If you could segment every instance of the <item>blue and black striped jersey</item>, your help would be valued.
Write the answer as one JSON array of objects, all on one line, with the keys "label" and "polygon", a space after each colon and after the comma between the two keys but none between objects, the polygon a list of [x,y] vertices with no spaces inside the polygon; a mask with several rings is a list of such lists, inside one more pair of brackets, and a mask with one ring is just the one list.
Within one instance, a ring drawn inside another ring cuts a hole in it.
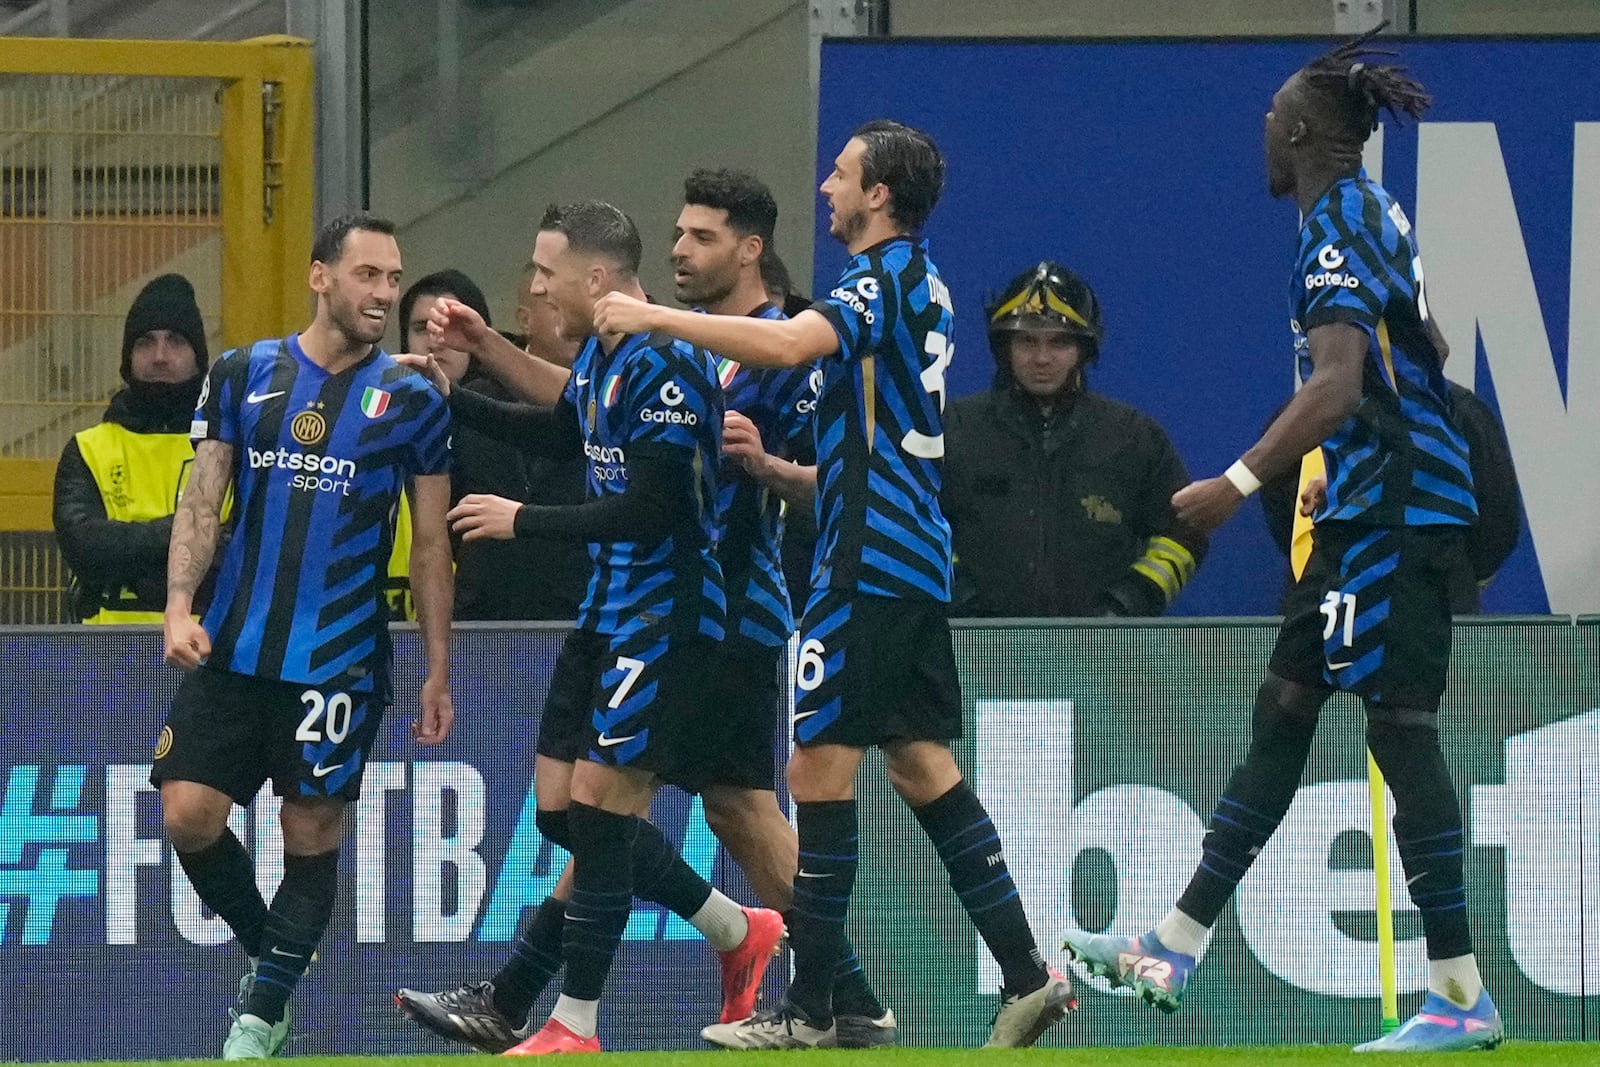
[{"label": "blue and black striped jersey", "polygon": [[413,476],[448,473],[451,423],[446,403],[421,376],[377,349],[353,367],[332,375],[304,355],[296,336],[228,352],[209,370],[191,432],[194,441],[217,440],[232,446],[236,528],[221,560],[214,599],[202,622],[213,642],[209,664],[242,674],[305,683],[341,682],[353,690],[388,694],[389,646],[383,588],[401,490]]},{"label": "blue and black striped jersey", "polygon": [[840,338],[838,352],[820,362],[823,374],[815,417],[818,537],[812,586],[911,599],[950,600],[952,560],[950,530],[940,508],[945,373],[953,354],[953,312],[949,294],[923,243],[897,237],[868,248],[853,258],[830,295],[814,304]]},{"label": "blue and black striped jersey", "polygon": [[676,449],[692,467],[697,520],[687,534],[678,531],[656,541],[600,541],[588,545],[594,567],[577,625],[603,634],[626,635],[650,627],[720,639],[723,635],[726,609],[721,571],[716,557],[718,486],[724,404],[712,357],[704,350],[661,334],[626,336],[609,355],[593,337],[579,351],[562,397],[579,415],[587,467],[587,495],[591,500],[626,491],[629,450],[641,447]]},{"label": "blue and black striped jersey", "polygon": [[1430,335],[1422,264],[1409,220],[1397,201],[1364,174],[1337,182],[1304,220],[1290,296],[1291,320],[1301,380],[1309,378],[1312,368],[1307,334],[1320,325],[1343,322],[1358,326],[1370,336],[1360,407],[1323,445],[1328,475],[1327,503],[1315,520],[1344,520],[1384,526],[1472,524],[1477,514],[1466,441],[1451,419],[1441,357]]},{"label": "blue and black striped jersey", "polygon": [[[728,631],[769,647],[784,646],[794,629],[793,603],[783,575],[781,554],[784,508],[782,499],[747,475],[739,464],[729,461],[724,467],[720,488],[723,531],[718,550],[728,593]],[[718,360],[717,371],[728,409],[740,412],[755,424],[767,449],[777,455],[791,456],[803,435],[809,433],[822,371],[809,367],[775,370],[753,369],[727,359]],[[767,303],[752,314],[762,319],[785,319],[783,310]]]}]

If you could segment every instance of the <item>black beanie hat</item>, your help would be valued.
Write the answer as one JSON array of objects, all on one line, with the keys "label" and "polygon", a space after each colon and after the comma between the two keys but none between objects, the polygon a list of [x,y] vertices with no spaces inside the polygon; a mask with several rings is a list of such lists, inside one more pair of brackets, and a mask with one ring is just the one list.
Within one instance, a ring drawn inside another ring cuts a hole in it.
[{"label": "black beanie hat", "polygon": [[132,303],[125,322],[121,359],[121,377],[131,383],[131,353],[137,339],[144,334],[156,330],[169,330],[186,338],[194,350],[198,372],[203,375],[208,367],[209,359],[204,326],[192,284],[182,275],[173,273],[156,277],[143,288]]}]

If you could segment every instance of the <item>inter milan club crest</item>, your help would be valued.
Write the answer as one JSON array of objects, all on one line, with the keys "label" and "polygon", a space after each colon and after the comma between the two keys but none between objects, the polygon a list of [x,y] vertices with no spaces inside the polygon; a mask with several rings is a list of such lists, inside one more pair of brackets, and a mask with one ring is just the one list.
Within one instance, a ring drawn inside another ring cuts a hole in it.
[{"label": "inter milan club crest", "polygon": [[322,441],[326,433],[326,421],[323,415],[315,410],[305,410],[295,415],[291,421],[290,429],[293,439],[303,446],[314,446]]},{"label": "inter milan club crest", "polygon": [[366,387],[361,402],[361,410],[368,419],[375,419],[383,415],[389,408],[391,397],[391,393],[372,387]]}]

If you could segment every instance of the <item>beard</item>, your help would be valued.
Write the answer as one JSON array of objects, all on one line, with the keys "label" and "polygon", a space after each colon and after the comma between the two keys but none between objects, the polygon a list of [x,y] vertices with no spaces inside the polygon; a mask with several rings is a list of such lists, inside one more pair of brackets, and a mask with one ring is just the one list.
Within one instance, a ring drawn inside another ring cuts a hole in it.
[{"label": "beard", "polygon": [[675,285],[676,296],[681,304],[702,307],[718,303],[728,297],[735,287],[737,280],[736,269],[726,272],[701,272],[691,275],[685,282]]},{"label": "beard", "polygon": [[836,212],[836,220],[830,228],[830,235],[847,246],[854,242],[866,228],[867,220],[867,214],[864,209],[852,212]]},{"label": "beard", "polygon": [[354,304],[337,294],[330,303],[330,317],[334,325],[352,346],[377,344],[382,340],[387,324],[387,315],[383,321],[374,321],[366,318]]}]

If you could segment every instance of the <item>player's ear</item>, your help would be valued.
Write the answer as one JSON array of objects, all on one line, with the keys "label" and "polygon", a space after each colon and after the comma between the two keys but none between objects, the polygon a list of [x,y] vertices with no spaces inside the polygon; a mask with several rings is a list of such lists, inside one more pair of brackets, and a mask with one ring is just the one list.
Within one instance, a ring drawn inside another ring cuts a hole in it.
[{"label": "player's ear", "polygon": [[880,210],[885,209],[890,199],[891,194],[889,188],[886,184],[879,182],[864,191],[868,207],[873,210]]},{"label": "player's ear", "polygon": [[749,234],[741,241],[740,260],[740,265],[745,266],[751,263],[759,261],[764,251],[764,239],[757,234]]},{"label": "player's ear", "polygon": [[1288,135],[1289,144],[1298,146],[1306,138],[1308,131],[1307,125],[1304,120],[1297,120],[1291,128]]},{"label": "player's ear", "polygon": [[329,287],[329,268],[320,261],[313,261],[310,268],[308,282],[311,289],[318,294],[325,293]]}]

